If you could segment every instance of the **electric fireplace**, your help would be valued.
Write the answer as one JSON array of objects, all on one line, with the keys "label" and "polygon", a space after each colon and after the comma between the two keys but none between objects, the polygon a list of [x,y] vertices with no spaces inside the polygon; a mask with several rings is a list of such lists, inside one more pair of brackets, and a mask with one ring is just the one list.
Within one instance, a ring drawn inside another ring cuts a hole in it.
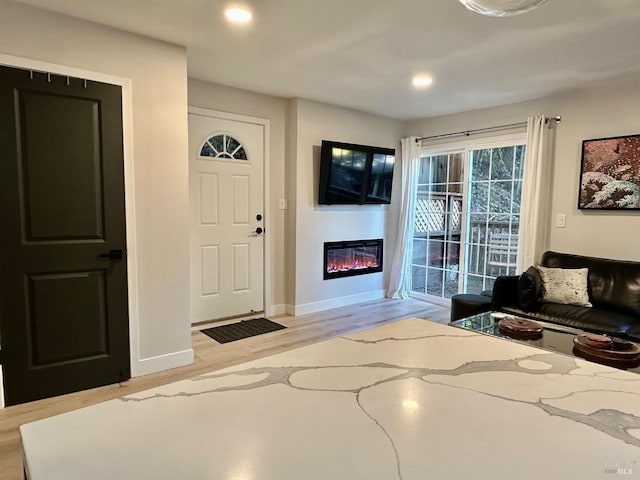
[{"label": "electric fireplace", "polygon": [[333,242],[324,242],[324,280],[373,273],[382,271],[383,261],[383,239],[375,239],[371,240],[364,240]]}]

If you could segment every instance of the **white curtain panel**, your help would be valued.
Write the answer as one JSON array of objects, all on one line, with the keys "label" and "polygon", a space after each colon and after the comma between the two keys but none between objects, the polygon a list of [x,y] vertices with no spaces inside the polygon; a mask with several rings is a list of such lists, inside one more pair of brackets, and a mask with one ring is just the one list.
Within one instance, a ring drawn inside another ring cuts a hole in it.
[{"label": "white curtain panel", "polygon": [[411,285],[411,267],[413,251],[413,236],[415,220],[417,185],[420,155],[420,145],[416,137],[409,137],[401,140],[402,153],[401,166],[401,180],[402,184],[401,203],[397,238],[392,262],[389,286],[387,292],[387,298],[408,298]]},{"label": "white curtain panel", "polygon": [[548,247],[550,203],[551,190],[550,186],[553,163],[549,145],[549,130],[544,116],[528,117],[526,153],[524,170],[521,209],[517,263],[517,273],[524,271],[530,266],[538,264],[543,253]]}]

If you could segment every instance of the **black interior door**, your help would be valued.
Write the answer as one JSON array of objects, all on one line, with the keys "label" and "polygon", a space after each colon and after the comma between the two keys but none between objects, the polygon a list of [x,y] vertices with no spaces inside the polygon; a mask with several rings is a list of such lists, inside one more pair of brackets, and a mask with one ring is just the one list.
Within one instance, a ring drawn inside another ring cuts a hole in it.
[{"label": "black interior door", "polygon": [[121,89],[117,86],[0,66],[0,337],[6,404],[10,405],[117,382],[130,377],[127,290]]}]

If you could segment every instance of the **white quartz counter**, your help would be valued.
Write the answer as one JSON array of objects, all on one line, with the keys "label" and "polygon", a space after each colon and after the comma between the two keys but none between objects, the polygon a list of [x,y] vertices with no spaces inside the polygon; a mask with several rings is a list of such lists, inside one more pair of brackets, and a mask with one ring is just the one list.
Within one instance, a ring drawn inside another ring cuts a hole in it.
[{"label": "white quartz counter", "polygon": [[640,376],[511,342],[418,319],[409,319],[338,338],[21,426],[26,468],[31,480],[187,479],[192,480],[348,480],[507,479],[613,479],[615,474],[640,475]]}]

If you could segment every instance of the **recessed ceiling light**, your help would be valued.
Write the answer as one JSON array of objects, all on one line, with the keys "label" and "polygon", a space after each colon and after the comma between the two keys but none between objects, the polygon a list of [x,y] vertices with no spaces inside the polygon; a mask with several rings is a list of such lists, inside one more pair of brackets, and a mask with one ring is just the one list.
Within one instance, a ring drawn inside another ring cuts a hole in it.
[{"label": "recessed ceiling light", "polygon": [[244,24],[249,23],[252,19],[252,13],[248,9],[241,7],[232,7],[225,10],[225,16],[228,21],[239,24]]},{"label": "recessed ceiling light", "polygon": [[423,75],[418,75],[413,78],[412,83],[414,87],[419,88],[425,88],[429,86],[433,83],[433,79],[431,76]]}]

